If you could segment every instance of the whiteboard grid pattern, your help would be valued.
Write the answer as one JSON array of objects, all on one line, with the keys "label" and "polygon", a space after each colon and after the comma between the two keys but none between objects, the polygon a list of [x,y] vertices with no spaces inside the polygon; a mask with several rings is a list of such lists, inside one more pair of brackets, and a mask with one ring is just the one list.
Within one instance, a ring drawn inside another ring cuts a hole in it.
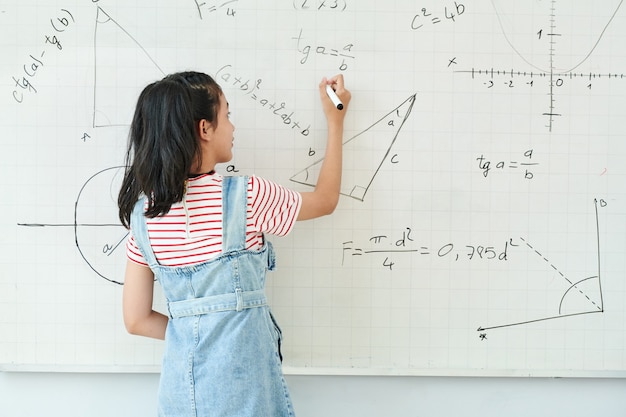
[{"label": "whiteboard grid pattern", "polygon": [[[285,371],[294,374],[389,374],[533,376],[624,376],[626,369],[626,257],[626,156],[624,114],[626,92],[625,11],[621,1],[570,5],[558,0],[523,4],[503,1],[424,2],[397,1],[390,4],[371,1],[234,2],[100,1],[28,1],[2,6],[2,69],[4,84],[0,115],[2,126],[0,233],[0,369],[158,372],[162,343],[126,335],[121,317],[125,230],[118,223],[115,204],[128,127],[137,93],[148,83],[176,70],[198,69],[214,75],[227,96],[236,126],[234,159],[219,172],[260,175],[305,192],[315,180],[325,145],[325,124],[316,88],[321,78],[342,72],[354,96],[346,121],[342,199],[333,216],[297,224],[291,236],[274,240],[279,268],[269,276],[268,296],[284,333]],[[156,284],[157,308],[165,308]]]}]

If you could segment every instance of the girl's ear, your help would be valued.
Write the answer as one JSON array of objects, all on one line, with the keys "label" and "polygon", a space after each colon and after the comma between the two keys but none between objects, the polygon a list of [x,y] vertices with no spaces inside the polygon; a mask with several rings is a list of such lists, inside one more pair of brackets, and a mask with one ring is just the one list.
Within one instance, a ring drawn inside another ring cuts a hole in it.
[{"label": "girl's ear", "polygon": [[214,130],[212,125],[208,120],[204,119],[203,119],[198,122],[198,128],[199,132],[198,133],[201,139],[206,140],[210,140],[212,136],[213,130]]}]

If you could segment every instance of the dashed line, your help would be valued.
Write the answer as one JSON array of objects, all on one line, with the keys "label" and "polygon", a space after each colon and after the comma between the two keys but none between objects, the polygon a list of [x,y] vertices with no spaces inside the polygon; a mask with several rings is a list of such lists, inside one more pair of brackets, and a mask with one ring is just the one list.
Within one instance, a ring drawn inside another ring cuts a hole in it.
[{"label": "dashed line", "polygon": [[554,265],[554,264],[550,262],[550,260],[546,257],[523,238],[521,237],[520,236],[520,240],[522,240],[526,245],[529,248],[547,263],[549,264],[551,268],[555,270],[559,275],[572,285],[574,284]]},{"label": "dashed line", "polygon": [[549,264],[549,266],[571,285],[578,290],[580,294],[584,297],[597,308],[601,311],[601,307],[595,302],[586,294],[575,284],[568,278],[546,257],[523,238],[520,236],[520,240],[525,243],[525,245],[535,253],[547,263]]}]

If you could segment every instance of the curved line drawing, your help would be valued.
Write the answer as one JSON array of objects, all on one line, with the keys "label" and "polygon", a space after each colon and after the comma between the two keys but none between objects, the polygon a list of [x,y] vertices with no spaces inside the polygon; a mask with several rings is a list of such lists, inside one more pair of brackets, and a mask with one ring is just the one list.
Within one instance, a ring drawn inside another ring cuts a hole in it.
[{"label": "curved line drawing", "polygon": [[620,2],[616,8],[614,12],[607,23],[602,30],[596,42],[585,57],[576,65],[570,69],[564,72],[571,72],[587,60],[591,55],[598,45],[604,34],[618,12],[624,0],[620,0]]},{"label": "curved line drawing", "polygon": [[526,84],[532,85],[534,76],[544,78],[548,84],[548,99],[547,110],[540,115],[547,118],[547,128],[551,132],[556,119],[564,115],[557,110],[556,100],[557,94],[556,89],[565,78],[573,79],[574,78],[589,79],[589,82],[598,79],[626,79],[626,74],[617,72],[598,72],[580,73],[574,71],[589,59],[600,43],[623,5],[624,0],[619,0],[616,6],[609,9],[611,13],[599,34],[584,57],[577,63],[571,64],[571,68],[564,70],[555,68],[555,59],[557,55],[555,51],[556,40],[561,34],[556,32],[556,0],[551,0],[550,7],[550,19],[548,36],[550,40],[546,56],[549,58],[548,68],[542,68],[533,62],[521,53],[507,33],[503,15],[497,5],[497,0],[491,0],[491,4],[503,37],[505,41],[512,50],[525,64],[529,65],[530,69],[515,69],[497,70],[493,68],[485,70],[473,68],[469,70],[454,71],[462,73],[470,73],[473,80],[477,76],[484,76],[492,78],[486,85],[493,86],[493,76],[500,76],[509,77],[511,81],[515,77],[530,79]]},{"label": "curved line drawing", "polygon": [[81,227],[87,226],[92,227],[115,227],[115,229],[123,228],[123,232],[116,237],[113,244],[105,244],[103,247],[103,256],[108,257],[115,253],[119,247],[125,240],[129,232],[119,222],[118,225],[101,223],[91,223],[85,224],[78,221],[81,198],[88,187],[94,180],[103,174],[113,170],[118,171],[125,168],[121,166],[117,166],[104,169],[92,175],[82,186],[77,196],[74,207],[74,234],[75,244],[82,258],[95,273],[102,278],[114,284],[122,285],[124,283],[113,278],[108,277],[105,272],[101,271],[94,259],[87,255],[81,246],[81,240],[79,237]]},{"label": "curved line drawing", "polygon": [[[491,0],[491,3],[497,17],[499,26],[506,41],[512,49],[526,64],[542,72],[548,73],[555,70],[544,69],[532,63],[522,55],[519,51],[513,44],[507,35],[501,18],[501,14],[496,5],[495,0]],[[611,16],[603,28],[596,41],[584,58],[580,62],[569,69],[558,72],[568,73],[573,71],[585,62],[591,55],[602,39],[607,29],[610,25],[620,9],[624,0],[620,0],[619,4],[616,7]]]},{"label": "curved line drawing", "polygon": [[[388,158],[402,128],[410,115],[417,96],[413,94],[397,107],[364,130],[342,143],[346,150],[344,156],[344,171],[342,181],[341,194],[363,202],[367,193],[383,164]],[[321,165],[324,159],[320,158],[307,167],[290,178],[294,182],[313,187],[315,186]]]},{"label": "curved line drawing", "polygon": [[578,289],[581,294],[587,298],[590,302],[596,306],[598,310],[601,310],[601,307],[593,301],[577,287],[579,284],[588,280],[594,279],[598,279],[600,277],[596,276],[592,276],[592,277],[585,278],[573,284],[567,289],[563,295],[559,304],[559,314],[563,313],[562,312],[562,305],[569,291],[575,288]]},{"label": "curved line drawing", "polygon": [[[78,192],[74,205],[73,223],[49,224],[39,222],[29,223],[16,223],[21,227],[33,227],[37,228],[54,227],[72,228],[74,233],[74,243],[80,255],[90,269],[100,277],[114,284],[123,285],[122,281],[110,277],[119,275],[114,272],[104,270],[120,263],[111,260],[111,256],[115,254],[126,239],[129,233],[119,221],[113,222],[95,221],[97,222],[79,221],[81,210],[81,204],[92,207],[96,206],[100,209],[108,210],[117,204],[113,195],[117,193],[118,188],[113,186],[118,171],[124,169],[122,165],[100,170],[87,179]],[[103,174],[112,174],[112,178],[104,178],[103,180],[108,182],[112,201],[105,201],[111,205],[106,206],[100,201],[85,200],[90,196],[85,195],[87,191],[92,192],[97,199],[103,196],[101,184],[91,185],[95,180],[101,179]],[[83,246],[94,248],[90,254]],[[96,243],[97,238],[106,243]]]}]

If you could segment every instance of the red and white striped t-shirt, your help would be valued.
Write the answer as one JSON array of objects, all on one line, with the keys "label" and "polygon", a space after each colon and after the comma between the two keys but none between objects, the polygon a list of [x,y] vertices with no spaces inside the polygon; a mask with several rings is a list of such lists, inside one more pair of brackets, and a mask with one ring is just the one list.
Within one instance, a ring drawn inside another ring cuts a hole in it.
[{"label": "red and white striped t-shirt", "polygon": [[[222,176],[218,174],[205,174],[189,180],[185,197],[186,209],[182,202],[175,203],[166,215],[147,220],[148,234],[152,248],[159,263],[165,266],[183,266],[201,263],[219,256],[222,250]],[[295,223],[303,199],[299,193],[258,177],[250,176],[248,186],[246,249],[259,250],[263,244],[263,233],[281,236],[288,234]],[[147,264],[137,246],[131,231],[127,244],[127,255],[130,260],[143,265]]]}]

